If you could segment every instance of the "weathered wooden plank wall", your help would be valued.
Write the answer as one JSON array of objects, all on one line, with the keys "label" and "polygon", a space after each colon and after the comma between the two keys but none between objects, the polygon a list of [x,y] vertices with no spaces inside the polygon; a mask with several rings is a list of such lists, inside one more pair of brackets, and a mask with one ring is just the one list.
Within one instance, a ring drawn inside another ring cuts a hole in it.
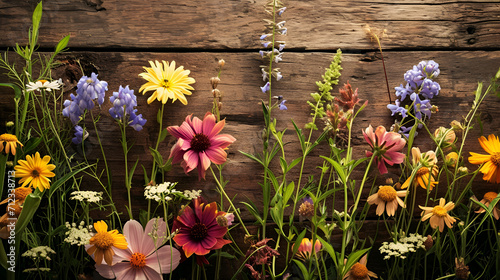
[{"label": "weathered wooden plank wall", "polygon": [[[215,75],[217,60],[222,58],[226,61],[219,89],[224,93],[223,115],[227,122],[225,132],[233,135],[237,140],[228,151],[230,163],[225,168],[225,177],[231,181],[227,188],[230,196],[238,195],[236,202],[249,199],[257,203],[262,200],[259,183],[261,168],[237,151],[258,152],[263,121],[260,103],[263,96],[259,88],[262,84],[260,71],[259,38],[264,29],[263,24],[265,1],[232,1],[202,0],[198,1],[66,0],[54,0],[45,2],[40,35],[41,51],[49,51],[63,35],[71,34],[70,51],[59,58],[64,63],[57,71],[65,81],[69,93],[74,91],[75,81],[67,70],[76,59],[88,70],[97,72],[100,79],[108,81],[110,92],[117,91],[119,85],[128,85],[137,91],[144,82],[138,75],[149,60],[173,60],[189,69],[196,80],[195,90],[187,105],[167,104],[164,122],[169,125],[180,125],[186,115],[191,114],[201,117],[211,108],[210,77]],[[379,29],[387,28],[388,37],[382,40],[390,87],[394,88],[403,82],[403,73],[419,61],[433,59],[440,64],[441,73],[438,80],[443,90],[434,102],[441,110],[431,119],[430,127],[434,129],[464,115],[470,106],[477,81],[488,81],[500,65],[500,3],[496,1],[339,1],[314,0],[310,1],[284,1],[288,9],[284,15],[288,28],[287,45],[281,67],[284,77],[272,91],[286,98],[288,110],[276,113],[279,126],[288,128],[287,136],[290,159],[300,154],[290,118],[302,126],[309,120],[309,93],[316,91],[315,81],[320,79],[337,48],[344,50],[343,69],[341,83],[348,81],[359,90],[361,98],[369,101],[369,107],[361,114],[354,130],[355,157],[362,157],[367,146],[362,138],[361,130],[371,124],[389,126],[394,122],[385,106],[388,102],[380,57],[363,30],[365,23]],[[0,25],[3,31],[0,46],[3,50],[25,42],[31,14],[38,1],[0,0]],[[111,102],[106,101],[102,109],[102,119],[99,125],[113,171],[115,185],[114,197],[120,201],[127,200],[123,183],[122,152],[117,142],[119,130],[107,113]],[[138,96],[138,110],[149,121],[141,132],[128,133],[136,143],[130,154],[131,159],[140,158],[140,163],[149,168],[153,163],[147,147],[153,145],[157,135],[156,113],[160,103],[146,104],[147,96]],[[213,180],[199,181],[195,173],[187,177],[178,165],[168,175],[168,181],[179,181],[179,189],[201,189],[210,201],[217,197]],[[500,123],[497,119],[500,108],[500,100],[492,95],[484,104],[481,111],[485,134],[500,132]],[[10,93],[1,89],[0,114],[2,120],[8,120],[12,104]],[[144,206],[142,176],[136,176],[133,182],[134,203],[138,208]],[[465,150],[481,151],[475,141],[480,132],[477,128],[473,133]],[[160,145],[165,158],[174,142],[172,136]],[[428,138],[417,138],[417,142],[424,150],[432,147]],[[307,175],[315,174],[318,161],[308,163]],[[489,190],[492,186],[477,180],[476,190]],[[90,150],[96,142],[91,134],[89,140]],[[94,145],[93,156],[100,154]],[[250,215],[244,214],[245,219],[251,221]],[[322,146],[317,153],[327,151]]]}]

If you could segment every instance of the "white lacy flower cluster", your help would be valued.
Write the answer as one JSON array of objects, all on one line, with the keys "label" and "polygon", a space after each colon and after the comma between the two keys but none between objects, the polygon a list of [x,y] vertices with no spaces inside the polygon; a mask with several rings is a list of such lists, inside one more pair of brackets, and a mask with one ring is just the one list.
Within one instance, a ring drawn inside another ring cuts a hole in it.
[{"label": "white lacy flower cluster", "polygon": [[88,191],[75,191],[71,193],[71,197],[72,196],[70,199],[74,200],[78,200],[82,202],[87,201],[85,202],[92,203],[97,203],[102,200],[102,192]]},{"label": "white lacy flower cluster", "polygon": [[175,196],[175,194],[182,194],[182,192],[178,191],[177,190],[173,188],[177,183],[164,182],[164,183],[158,185],[152,186],[146,186],[144,194],[146,198],[147,199],[154,200],[158,202],[159,202],[163,199],[166,201],[174,200],[172,196]]},{"label": "white lacy flower cluster", "polygon": [[185,190],[184,192],[184,196],[188,199],[190,200],[198,198],[198,197],[202,195],[201,194],[202,190]]},{"label": "white lacy flower cluster", "polygon": [[406,237],[401,237],[397,243],[391,242],[383,242],[381,247],[379,249],[381,254],[385,255],[384,260],[390,259],[392,256],[402,258],[400,259],[405,259],[407,253],[416,252],[416,250],[420,248],[425,249],[424,243],[427,238],[422,236],[418,234],[413,234],[413,233]]},{"label": "white lacy flower cluster", "polygon": [[51,260],[51,258],[47,255],[51,254],[55,254],[55,251],[50,248],[51,247],[45,246],[37,246],[39,247],[35,247],[27,251],[22,254],[23,257],[29,257],[33,259],[33,260],[40,259]]},{"label": "white lacy flower cluster", "polygon": [[63,240],[66,242],[72,245],[84,246],[85,245],[89,244],[89,241],[92,236],[91,232],[93,227],[92,225],[85,226],[85,222],[81,221],[79,225],[75,223],[70,224],[69,222],[66,222],[66,228],[69,230],[65,233],[67,237]]}]

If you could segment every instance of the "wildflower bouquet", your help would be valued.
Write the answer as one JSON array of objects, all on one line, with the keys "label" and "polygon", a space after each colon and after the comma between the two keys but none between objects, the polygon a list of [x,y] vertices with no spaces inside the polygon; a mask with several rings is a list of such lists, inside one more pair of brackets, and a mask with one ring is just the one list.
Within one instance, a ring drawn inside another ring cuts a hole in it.
[{"label": "wildflower bouquet", "polygon": [[[405,82],[390,86],[379,36],[371,29],[367,29],[378,44],[388,93],[384,117],[392,126],[369,119],[374,98],[353,79],[339,86],[346,62],[340,49],[321,67],[326,67],[312,94],[300,99],[307,109],[307,121],[290,119],[289,112],[298,108],[296,100],[279,84],[290,78],[283,63],[287,59],[287,7],[280,0],[268,0],[265,6],[264,33],[259,36],[261,65],[255,68],[262,78],[261,84],[253,86],[259,94],[259,143],[237,146],[244,131],[236,133],[225,103],[224,60],[217,58],[216,74],[204,82],[210,89],[209,102],[196,108],[190,107],[197,95],[194,86],[203,83],[181,61],[149,60],[135,73],[140,86],[131,78],[128,84],[111,83],[112,77],[96,73],[78,61],[72,66],[78,75],[74,81],[59,79],[56,69],[71,37],[65,36],[50,54],[36,53],[43,3],[38,4],[34,12],[27,46],[13,49],[18,56],[13,62],[5,53],[0,62],[10,81],[2,85],[12,90],[15,107],[12,118],[0,136],[0,195],[6,212],[0,218],[0,263],[7,279],[41,278],[87,278],[91,274],[110,279],[350,279],[489,279],[495,276],[500,258],[498,191],[496,185],[500,183],[500,141],[496,132],[475,138],[470,136],[483,134],[483,124],[478,117],[485,100],[499,90],[500,70],[486,89],[480,82],[464,116],[446,126],[438,126],[434,122],[441,113],[437,105],[446,89],[439,84],[439,77],[449,69],[433,60],[419,60],[405,73],[399,73]],[[239,171],[231,157],[243,156],[258,181],[259,194],[254,199],[239,192],[248,186],[238,181]],[[481,194],[476,187],[486,181],[491,190]]]}]

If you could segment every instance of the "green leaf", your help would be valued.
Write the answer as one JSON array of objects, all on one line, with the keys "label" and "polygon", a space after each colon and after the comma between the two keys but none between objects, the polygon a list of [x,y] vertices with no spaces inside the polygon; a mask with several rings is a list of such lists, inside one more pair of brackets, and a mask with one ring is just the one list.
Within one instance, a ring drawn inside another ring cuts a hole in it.
[{"label": "green leaf", "polygon": [[55,55],[65,50],[69,42],[70,36],[71,35],[67,35],[59,41],[55,49],[54,55]]},{"label": "green leaf", "polygon": [[33,26],[32,33],[33,31],[32,35],[37,36],[41,20],[42,16],[42,1],[40,1],[34,11],[32,17],[32,28]]},{"label": "green leaf", "polygon": [[144,176],[145,185],[147,185],[150,181],[149,177],[148,177],[146,168],[141,164],[143,170]]},{"label": "green leaf", "polygon": [[351,253],[347,259],[347,261],[344,267],[344,270],[343,275],[348,272],[353,265],[358,262],[361,257],[371,249],[371,247],[356,251]]},{"label": "green leaf", "polygon": [[304,264],[300,261],[295,259],[292,259],[299,268],[302,274],[303,278],[303,279],[307,280],[310,279],[310,276],[308,271]]},{"label": "green leaf", "polygon": [[16,234],[22,235],[21,234],[22,232],[26,227],[31,220],[32,220],[33,216],[38,208],[41,200],[41,196],[37,193],[32,193],[27,196],[23,205],[23,208],[20,214],[16,223],[15,230]]},{"label": "green leaf", "polygon": [[322,158],[326,160],[332,165],[343,183],[344,184],[346,184],[346,176],[342,166],[339,163],[332,159],[324,156],[319,156]]},{"label": "green leaf", "polygon": [[259,159],[253,155],[242,151],[238,151],[241,153],[251,159],[257,162],[262,165],[263,165],[263,162]]},{"label": "green leaf", "polygon": [[283,204],[286,205],[293,194],[295,189],[295,185],[293,181],[286,186],[283,198]]},{"label": "green leaf", "polygon": [[164,141],[164,140],[167,136],[169,134],[167,129],[165,128],[166,129],[162,130],[160,137],[160,142]]},{"label": "green leaf", "polygon": [[138,158],[133,166],[130,170],[128,178],[129,182],[128,181],[128,186],[131,186],[132,182],[132,178],[134,174],[136,168],[139,160],[139,158]]},{"label": "green leaf", "polygon": [[92,166],[93,165],[88,165],[84,167],[79,169],[74,170],[71,172],[66,174],[62,177],[60,178],[52,184],[48,192],[48,194],[49,200],[55,192],[67,181],[74,176],[80,172]]},{"label": "green leaf", "polygon": [[13,89],[15,94],[14,97],[16,99],[20,99],[22,95],[22,93],[21,88],[20,88],[16,85],[12,83],[0,83],[0,86],[9,87]]},{"label": "green leaf", "polygon": [[330,256],[334,261],[335,262],[335,266],[337,266],[337,261],[338,263],[337,257],[332,245],[326,241],[321,238],[322,237],[317,236],[316,238],[321,242],[322,246],[322,247]]},{"label": "green leaf", "polygon": [[157,120],[158,124],[160,124],[162,119],[161,110],[158,110],[157,115]]},{"label": "green leaf", "polygon": [[304,238],[307,231],[305,228],[297,237],[296,241],[294,243],[293,247],[292,256],[294,256],[297,252],[299,248],[300,244],[301,243],[303,238]]},{"label": "green leaf", "polygon": [[257,220],[260,224],[262,224],[264,223],[254,203],[250,201],[250,203],[244,202],[240,202],[245,205],[248,210]]},{"label": "green leaf", "polygon": [[298,128],[294,121],[292,120],[293,125],[297,134],[298,138],[300,142],[302,151],[304,152],[306,148],[305,141],[305,137],[302,132],[302,130]]},{"label": "green leaf", "polygon": [[161,154],[155,149],[151,147],[149,147],[151,153],[156,163],[161,166],[161,165],[165,164],[163,162],[163,158]]}]

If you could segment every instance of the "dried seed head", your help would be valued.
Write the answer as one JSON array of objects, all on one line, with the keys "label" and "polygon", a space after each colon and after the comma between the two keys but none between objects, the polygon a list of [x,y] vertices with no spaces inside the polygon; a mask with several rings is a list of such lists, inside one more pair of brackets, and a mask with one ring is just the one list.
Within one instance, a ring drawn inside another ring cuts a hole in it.
[{"label": "dried seed head", "polygon": [[214,77],[210,78],[210,81],[213,89],[215,89],[220,81],[221,80],[217,77]]},{"label": "dried seed head", "polygon": [[424,242],[425,250],[428,251],[432,248],[434,242],[432,236],[430,235],[428,235],[426,240]]}]

